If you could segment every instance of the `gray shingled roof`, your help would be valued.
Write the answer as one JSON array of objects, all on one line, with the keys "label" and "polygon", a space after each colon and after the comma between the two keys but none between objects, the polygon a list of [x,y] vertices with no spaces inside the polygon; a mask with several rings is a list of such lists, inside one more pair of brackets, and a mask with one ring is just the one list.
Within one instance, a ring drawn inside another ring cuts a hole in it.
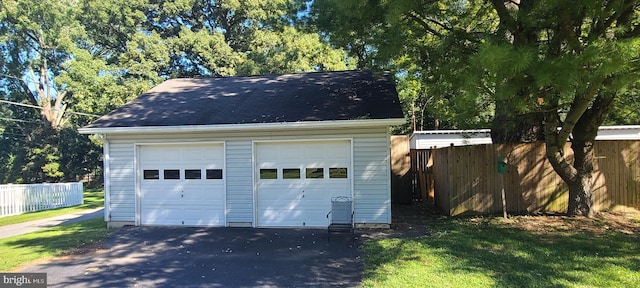
[{"label": "gray shingled roof", "polygon": [[84,128],[136,127],[265,123],[367,119],[391,119],[404,118],[393,80],[388,75],[380,77],[369,71],[343,71],[341,72],[320,72],[266,76],[214,78],[176,79],[167,80],[123,106],[100,118]]}]

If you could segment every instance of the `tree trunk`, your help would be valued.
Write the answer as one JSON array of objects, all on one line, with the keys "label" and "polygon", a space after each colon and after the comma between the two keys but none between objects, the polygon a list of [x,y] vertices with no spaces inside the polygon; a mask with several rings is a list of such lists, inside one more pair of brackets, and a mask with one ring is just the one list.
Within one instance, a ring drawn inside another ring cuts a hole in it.
[{"label": "tree trunk", "polygon": [[[569,189],[569,202],[567,212],[569,216],[580,215],[589,217],[593,217],[593,201],[592,197],[593,181],[593,161],[595,160],[593,148],[594,144],[594,140],[588,141],[580,140],[581,137],[575,137],[572,143],[571,147],[574,152],[574,161],[573,165],[577,172],[571,181],[567,182]],[[580,129],[576,129],[575,133],[586,133]]]},{"label": "tree trunk", "polygon": [[564,152],[564,147],[568,140],[558,131],[559,123],[553,113],[547,113],[545,124],[545,140],[547,157],[556,172],[569,187],[569,198],[567,212],[569,216],[581,215],[589,217],[593,217],[593,177],[595,156],[594,145],[599,125],[602,111],[599,111],[596,116],[586,112],[577,122],[572,131],[571,148],[573,151],[573,164],[568,160]]},{"label": "tree trunk", "polygon": [[591,217],[594,215],[593,209],[592,190],[593,186],[592,175],[591,173],[578,173],[578,177],[573,182],[567,183],[569,187],[569,202],[567,211],[567,215],[571,216],[580,215]]},{"label": "tree trunk", "polygon": [[571,145],[574,155],[574,160],[573,167],[577,170],[572,180],[567,182],[569,186],[569,197],[570,197],[567,214],[572,216],[575,215],[583,215],[589,217],[593,217],[593,202],[592,197],[593,181],[594,163],[595,159],[594,154],[594,150],[595,139],[599,126],[591,121],[587,121],[583,118],[577,124],[573,132],[574,136]]},{"label": "tree trunk", "polygon": [[588,217],[592,217],[594,213],[593,200],[593,180],[594,164],[596,160],[594,148],[596,138],[600,124],[603,122],[611,107],[615,94],[609,93],[600,93],[592,103],[591,107],[586,110],[578,120],[573,130],[572,149],[574,152],[574,161],[573,166],[576,170],[575,176],[573,181],[568,181],[570,199],[567,212],[568,215],[583,215]]}]

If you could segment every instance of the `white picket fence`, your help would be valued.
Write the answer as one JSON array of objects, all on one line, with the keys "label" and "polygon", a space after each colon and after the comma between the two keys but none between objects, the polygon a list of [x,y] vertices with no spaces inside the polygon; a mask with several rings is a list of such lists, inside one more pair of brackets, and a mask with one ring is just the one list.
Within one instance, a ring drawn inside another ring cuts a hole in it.
[{"label": "white picket fence", "polygon": [[71,206],[83,204],[83,185],[81,181],[76,183],[59,183],[27,184],[16,184],[0,185],[0,217],[20,214],[25,213]]}]

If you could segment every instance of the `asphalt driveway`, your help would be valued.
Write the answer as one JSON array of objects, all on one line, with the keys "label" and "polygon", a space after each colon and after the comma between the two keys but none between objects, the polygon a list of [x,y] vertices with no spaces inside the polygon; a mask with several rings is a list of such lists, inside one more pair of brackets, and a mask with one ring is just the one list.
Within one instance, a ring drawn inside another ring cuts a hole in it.
[{"label": "asphalt driveway", "polygon": [[201,228],[131,227],[125,227],[115,233],[103,243],[101,249],[95,252],[27,267],[23,272],[48,272],[48,287],[324,287],[331,286],[348,287],[359,286],[363,271],[361,240],[357,237],[354,245],[350,234],[333,235],[329,244],[326,230],[306,229]]}]

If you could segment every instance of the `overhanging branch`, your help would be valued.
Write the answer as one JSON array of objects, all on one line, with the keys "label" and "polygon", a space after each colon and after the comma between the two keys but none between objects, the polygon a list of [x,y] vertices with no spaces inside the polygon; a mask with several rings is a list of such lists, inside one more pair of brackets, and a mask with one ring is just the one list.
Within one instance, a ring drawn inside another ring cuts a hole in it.
[{"label": "overhanging branch", "polygon": [[[496,11],[500,19],[501,24],[503,24],[507,30],[512,31],[513,31],[516,26],[516,20],[513,18],[503,0],[491,0],[490,2]],[[505,1],[507,2],[513,2],[511,1]]]},{"label": "overhanging branch", "polygon": [[597,91],[599,90],[605,78],[601,77],[595,81],[591,82],[587,90],[584,94],[577,95],[573,102],[562,126],[558,134],[559,140],[559,145],[564,146],[570,134],[572,133],[575,126],[579,120],[591,104],[592,101],[596,96]]},{"label": "overhanging branch", "polygon": [[404,14],[404,15],[412,20],[421,26],[427,31],[432,34],[439,37],[440,37],[444,36],[439,32],[432,28],[429,24],[429,23],[420,17],[419,16],[417,12],[413,11],[410,11]]}]

